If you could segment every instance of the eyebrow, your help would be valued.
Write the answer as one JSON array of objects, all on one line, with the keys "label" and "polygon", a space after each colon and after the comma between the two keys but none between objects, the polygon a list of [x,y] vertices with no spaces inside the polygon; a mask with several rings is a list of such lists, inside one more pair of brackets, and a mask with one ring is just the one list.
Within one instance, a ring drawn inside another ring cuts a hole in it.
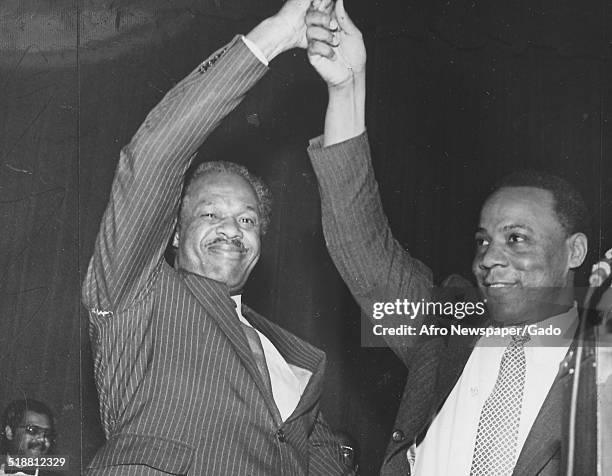
[{"label": "eyebrow", "polygon": [[24,423],[25,424],[19,426],[25,426],[23,427],[29,426],[33,426],[42,429],[47,430],[51,430],[54,428],[51,426],[44,426],[39,424],[33,423]]},{"label": "eyebrow", "polygon": [[[505,225],[502,229],[503,232],[506,232],[511,231],[515,229],[522,229],[530,232],[534,232],[533,231],[532,227],[529,226],[524,224],[518,223],[517,224],[513,224]],[[484,233],[488,233],[488,232],[485,228],[481,227],[480,227],[476,230],[475,234]]]},{"label": "eyebrow", "polygon": [[521,223],[517,224],[513,224],[507,225],[502,228],[503,231],[510,231],[514,229],[522,229],[533,233],[533,229],[529,226],[525,224],[519,224]]},{"label": "eyebrow", "polygon": [[[202,201],[194,203],[192,207],[211,206],[215,206],[216,204],[215,202],[208,200],[202,200]],[[259,215],[259,206],[246,205],[245,208],[248,211],[250,211],[258,215]]]}]

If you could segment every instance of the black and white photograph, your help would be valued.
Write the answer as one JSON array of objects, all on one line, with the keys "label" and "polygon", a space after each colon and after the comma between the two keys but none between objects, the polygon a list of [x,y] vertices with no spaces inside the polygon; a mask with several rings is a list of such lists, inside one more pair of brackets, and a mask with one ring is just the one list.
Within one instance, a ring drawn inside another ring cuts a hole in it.
[{"label": "black and white photograph", "polygon": [[0,475],[127,476],[612,476],[612,1],[528,2],[461,0],[3,0],[0,11]]}]

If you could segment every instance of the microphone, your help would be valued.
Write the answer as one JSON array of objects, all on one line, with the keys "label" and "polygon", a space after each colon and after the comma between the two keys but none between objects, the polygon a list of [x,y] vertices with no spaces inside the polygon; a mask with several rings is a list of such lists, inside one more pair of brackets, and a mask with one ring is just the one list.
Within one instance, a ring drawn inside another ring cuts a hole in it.
[{"label": "microphone", "polygon": [[[600,286],[611,276],[612,258],[612,248],[605,253],[604,258],[593,266],[591,276],[588,282],[593,286]],[[596,306],[596,310],[603,314],[605,318],[612,310],[612,283],[602,294]],[[608,332],[612,332],[610,319],[607,319],[605,325]]]},{"label": "microphone", "polygon": [[591,273],[589,279],[589,283],[591,287],[598,287],[602,285],[610,276],[612,272],[612,249],[607,251],[602,259],[592,266]]}]

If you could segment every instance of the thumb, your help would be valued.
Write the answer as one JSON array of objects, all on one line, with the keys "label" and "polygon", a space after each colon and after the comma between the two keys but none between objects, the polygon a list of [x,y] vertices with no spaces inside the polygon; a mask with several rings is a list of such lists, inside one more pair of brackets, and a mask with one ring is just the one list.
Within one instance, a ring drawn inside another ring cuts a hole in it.
[{"label": "thumb", "polygon": [[335,7],[335,15],[339,26],[341,30],[350,35],[359,32],[358,28],[357,28],[348,15],[344,7],[344,0],[337,0]]}]

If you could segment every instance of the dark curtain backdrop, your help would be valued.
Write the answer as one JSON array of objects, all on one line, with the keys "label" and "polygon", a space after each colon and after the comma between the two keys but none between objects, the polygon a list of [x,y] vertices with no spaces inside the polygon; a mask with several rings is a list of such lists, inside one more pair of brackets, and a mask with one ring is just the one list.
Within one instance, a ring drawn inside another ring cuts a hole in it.
[{"label": "dark curtain backdrop", "polygon": [[[475,222],[488,187],[503,174],[526,167],[546,169],[567,177],[580,188],[593,210],[594,230],[588,267],[612,241],[612,173],[610,161],[612,65],[610,4],[601,1],[571,2],[418,2],[347,0],[347,8],[364,32],[368,50],[368,128],[385,208],[396,237],[416,256],[430,265],[439,280],[456,271],[469,278]],[[2,63],[0,82],[0,154],[1,272],[0,281],[0,405],[26,394],[50,403],[58,418],[58,451],[86,462],[103,440],[98,420],[85,315],[79,303],[79,289],[106,202],[119,153],[152,107],[181,78],[237,32],[245,32],[262,17],[194,14],[189,26],[173,36],[154,35],[150,42],[104,54],[103,45],[91,56],[92,44],[55,57],[28,52],[27,62],[14,55]],[[202,148],[199,160],[224,159],[243,163],[270,183],[275,200],[272,227],[264,239],[262,258],[249,281],[245,299],[253,308],[326,351],[329,359],[323,407],[332,426],[346,431],[358,440],[363,475],[376,474],[389,436],[406,372],[388,349],[362,349],[359,334],[360,314],[326,253],[321,230],[317,184],[305,152],[308,139],[321,133],[327,93],[300,51],[276,59],[270,72]]]},{"label": "dark curtain backdrop", "polygon": [[80,359],[82,344],[79,300],[78,233],[78,140],[77,131],[78,107],[76,57],[74,53],[65,52],[69,67],[56,68],[42,55],[34,55],[26,67],[18,59],[0,68],[0,313],[0,404],[3,408],[10,400],[28,397],[44,401],[52,408],[58,423],[58,453],[71,455],[73,466],[80,467],[80,437],[81,415],[80,392]]}]

